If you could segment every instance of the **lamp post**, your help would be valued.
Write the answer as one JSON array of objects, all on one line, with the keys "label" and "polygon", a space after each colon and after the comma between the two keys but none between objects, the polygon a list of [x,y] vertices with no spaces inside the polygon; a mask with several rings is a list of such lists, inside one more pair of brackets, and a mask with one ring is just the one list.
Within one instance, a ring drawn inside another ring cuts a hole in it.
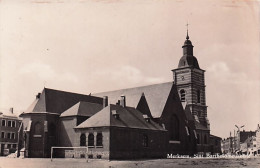
[{"label": "lamp post", "polygon": [[240,129],[244,127],[245,125],[240,126],[240,127],[236,125],[234,126],[237,127],[238,131],[237,132],[237,147],[240,152]]}]

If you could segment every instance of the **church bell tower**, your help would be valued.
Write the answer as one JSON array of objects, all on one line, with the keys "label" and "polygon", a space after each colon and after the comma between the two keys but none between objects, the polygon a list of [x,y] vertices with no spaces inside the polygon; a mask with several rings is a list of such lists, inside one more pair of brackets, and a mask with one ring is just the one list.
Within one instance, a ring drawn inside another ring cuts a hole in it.
[{"label": "church bell tower", "polygon": [[210,129],[210,125],[208,120],[207,117],[207,109],[205,93],[205,83],[204,76],[205,70],[201,69],[199,66],[197,59],[193,54],[193,47],[192,43],[189,38],[188,31],[187,29],[187,34],[186,39],[183,46],[182,45],[183,51],[183,55],[180,60],[177,69],[173,69],[173,76],[174,82],[177,87],[179,95],[181,101],[186,104],[186,108],[189,108],[195,120],[206,127],[206,128]]}]

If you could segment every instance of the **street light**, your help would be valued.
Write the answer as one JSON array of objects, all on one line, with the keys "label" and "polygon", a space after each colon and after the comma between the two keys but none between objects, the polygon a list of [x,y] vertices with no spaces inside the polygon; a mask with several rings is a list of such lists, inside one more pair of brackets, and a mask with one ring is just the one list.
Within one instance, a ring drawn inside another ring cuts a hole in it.
[{"label": "street light", "polygon": [[235,125],[238,129],[239,132],[241,127],[242,129],[244,126],[244,125],[240,127],[239,127],[236,125]]},{"label": "street light", "polygon": [[[234,126],[237,127],[238,131],[237,132],[237,142],[238,146],[237,144],[238,151],[240,151],[240,129],[244,127],[245,125],[240,126],[240,127],[236,125]],[[235,138],[235,135],[234,136]]]}]

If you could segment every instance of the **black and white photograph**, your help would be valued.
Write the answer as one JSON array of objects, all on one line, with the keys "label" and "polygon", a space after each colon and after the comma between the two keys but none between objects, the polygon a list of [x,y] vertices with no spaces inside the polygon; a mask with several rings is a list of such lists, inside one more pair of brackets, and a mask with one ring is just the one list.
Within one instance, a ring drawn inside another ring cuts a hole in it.
[{"label": "black and white photograph", "polygon": [[142,168],[176,168],[241,167],[260,168],[260,0],[255,0],[0,0],[0,168]]}]

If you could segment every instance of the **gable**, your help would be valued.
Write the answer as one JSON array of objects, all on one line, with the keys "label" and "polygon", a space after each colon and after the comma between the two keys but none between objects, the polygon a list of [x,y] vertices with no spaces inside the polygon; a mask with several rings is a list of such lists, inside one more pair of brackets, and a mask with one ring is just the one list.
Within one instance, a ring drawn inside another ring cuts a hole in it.
[{"label": "gable", "polygon": [[138,110],[144,114],[145,114],[149,117],[152,118],[152,116],[150,110],[150,109],[147,102],[144,94],[143,94],[140,99],[136,108]]}]

